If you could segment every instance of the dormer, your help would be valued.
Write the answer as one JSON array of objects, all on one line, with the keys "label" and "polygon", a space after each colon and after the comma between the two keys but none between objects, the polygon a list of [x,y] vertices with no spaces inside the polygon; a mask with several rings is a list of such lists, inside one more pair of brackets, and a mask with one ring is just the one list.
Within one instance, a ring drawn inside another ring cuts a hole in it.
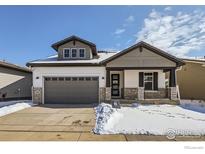
[{"label": "dormer", "polygon": [[72,36],[60,41],[53,44],[52,47],[54,49],[58,52],[58,59],[61,60],[85,60],[92,59],[96,57],[97,57],[96,45],[91,42],[88,41],[83,39],[76,36]]}]

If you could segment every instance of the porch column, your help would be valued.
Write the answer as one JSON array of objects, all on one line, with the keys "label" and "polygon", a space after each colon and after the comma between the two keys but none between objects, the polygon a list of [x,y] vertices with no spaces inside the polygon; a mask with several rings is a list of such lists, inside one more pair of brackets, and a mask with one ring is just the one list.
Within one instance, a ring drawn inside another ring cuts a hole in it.
[{"label": "porch column", "polygon": [[111,93],[110,80],[110,70],[107,69],[106,72],[106,88],[105,92],[106,90],[105,99],[106,101],[110,101],[111,99]]},{"label": "porch column", "polygon": [[172,100],[177,100],[178,98],[176,84],[176,70],[177,69],[174,68],[170,69],[169,84],[169,98]]},{"label": "porch column", "polygon": [[170,70],[169,83],[169,87],[176,87],[176,70],[177,69],[173,68]]},{"label": "porch column", "polygon": [[139,81],[138,94],[138,100],[144,100],[144,72],[139,72]]},{"label": "porch column", "polygon": [[106,87],[110,87],[110,70],[106,70]]}]

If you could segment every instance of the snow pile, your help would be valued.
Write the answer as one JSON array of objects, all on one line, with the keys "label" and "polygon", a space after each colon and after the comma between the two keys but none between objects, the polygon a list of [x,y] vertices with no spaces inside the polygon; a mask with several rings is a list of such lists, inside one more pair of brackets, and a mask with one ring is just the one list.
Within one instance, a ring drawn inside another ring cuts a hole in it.
[{"label": "snow pile", "polygon": [[137,107],[123,107],[120,109],[114,109],[109,105],[104,103],[99,105],[96,109],[96,126],[93,132],[100,134],[138,134],[167,135],[167,133],[178,135],[205,135],[205,114],[185,109],[179,106],[171,105],[140,105]]},{"label": "snow pile", "polygon": [[114,109],[112,109],[111,105],[103,103],[99,104],[95,109],[96,113],[96,124],[95,124],[96,126],[93,131],[98,134],[103,130],[105,124],[107,123],[108,119],[110,119],[111,114],[114,112]]},{"label": "snow pile", "polygon": [[[12,101],[4,102],[0,102],[1,106],[0,111],[0,117],[14,112],[30,107],[33,105],[32,102],[33,101],[27,101],[23,100],[25,101]],[[5,106],[2,107],[3,103]]]}]

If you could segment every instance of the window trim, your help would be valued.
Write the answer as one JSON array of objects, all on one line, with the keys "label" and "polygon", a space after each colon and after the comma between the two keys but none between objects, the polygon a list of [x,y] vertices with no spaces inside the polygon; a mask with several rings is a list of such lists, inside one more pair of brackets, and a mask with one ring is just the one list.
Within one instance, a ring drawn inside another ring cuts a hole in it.
[{"label": "window trim", "polygon": [[[63,58],[65,58],[66,59],[71,57],[71,48],[63,48]],[[65,57],[65,50],[69,50],[69,56],[67,57]]]},{"label": "window trim", "polygon": [[[84,48],[78,48],[78,54],[79,52],[78,56],[79,54],[79,58],[85,58],[86,56],[86,49]],[[84,56],[82,57],[80,57],[80,50],[83,49],[84,51]]]},{"label": "window trim", "polygon": [[[154,91],[154,72],[144,72],[143,81],[144,79],[143,83],[144,81],[143,85],[144,83],[144,90],[147,91]],[[147,82],[151,82],[152,84],[152,89],[150,90],[151,89],[147,90],[145,88],[145,83]],[[146,74],[145,76],[146,73],[151,73],[153,75],[146,75],[148,76],[152,76],[152,81],[145,81],[145,78]]]},{"label": "window trim", "polygon": [[[71,58],[78,58],[78,48],[71,48],[71,53]],[[76,49],[76,57],[73,57],[72,53],[73,51],[72,50],[75,49]]]}]

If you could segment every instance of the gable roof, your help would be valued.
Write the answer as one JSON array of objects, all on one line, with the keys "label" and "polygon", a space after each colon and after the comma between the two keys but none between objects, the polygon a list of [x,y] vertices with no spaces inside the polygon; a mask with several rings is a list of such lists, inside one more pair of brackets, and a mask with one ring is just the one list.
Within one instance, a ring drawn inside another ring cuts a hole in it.
[{"label": "gable roof", "polygon": [[202,64],[202,66],[205,66],[205,59],[204,58],[200,59],[187,58],[183,58],[183,61],[184,59],[185,63],[190,62],[188,63]]},{"label": "gable roof", "polygon": [[178,65],[176,66],[181,66],[185,64],[183,61],[183,60],[180,59],[170,54],[169,54],[166,52],[151,45],[145,42],[141,41],[142,42],[139,42],[136,44],[130,47],[125,49],[111,57],[110,57],[100,63],[105,64],[125,54],[137,48],[141,48],[143,47],[150,50],[151,51],[155,53],[172,61],[176,63]]},{"label": "gable roof", "polygon": [[31,73],[31,70],[29,68],[23,67],[13,64],[3,61],[0,61],[0,67],[4,67],[16,70],[18,71]]},{"label": "gable roof", "polygon": [[71,36],[66,38],[51,45],[52,48],[57,51],[59,46],[60,46],[68,42],[73,41],[78,41],[87,45],[90,46],[90,47],[92,50],[93,55],[97,55],[96,46],[94,43],[90,42],[79,37],[74,35]]}]

